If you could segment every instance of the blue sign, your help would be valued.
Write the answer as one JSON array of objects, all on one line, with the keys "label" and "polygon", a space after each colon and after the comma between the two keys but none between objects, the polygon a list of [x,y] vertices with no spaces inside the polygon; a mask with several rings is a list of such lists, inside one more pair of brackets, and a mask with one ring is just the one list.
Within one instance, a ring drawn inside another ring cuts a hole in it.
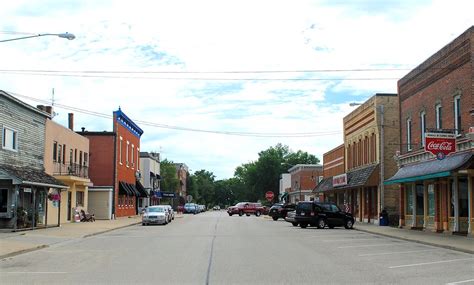
[{"label": "blue sign", "polygon": [[175,198],[176,196],[176,194],[172,192],[166,192],[158,191],[154,191],[154,196],[157,198]]},{"label": "blue sign", "polygon": [[438,152],[436,156],[438,160],[442,160],[447,156],[442,152]]}]

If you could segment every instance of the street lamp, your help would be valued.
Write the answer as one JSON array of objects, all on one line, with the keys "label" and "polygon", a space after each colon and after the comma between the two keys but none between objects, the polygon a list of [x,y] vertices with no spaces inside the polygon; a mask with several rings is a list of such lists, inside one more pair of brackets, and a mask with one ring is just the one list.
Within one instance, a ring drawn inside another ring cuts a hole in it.
[{"label": "street lamp", "polygon": [[65,38],[66,39],[71,40],[75,39],[75,35],[71,33],[67,33],[60,33],[59,34],[55,33],[50,33],[38,34],[27,36],[16,38],[8,39],[4,40],[0,40],[0,42],[6,42],[10,41],[19,40],[37,37],[48,36],[57,36],[61,38]]}]

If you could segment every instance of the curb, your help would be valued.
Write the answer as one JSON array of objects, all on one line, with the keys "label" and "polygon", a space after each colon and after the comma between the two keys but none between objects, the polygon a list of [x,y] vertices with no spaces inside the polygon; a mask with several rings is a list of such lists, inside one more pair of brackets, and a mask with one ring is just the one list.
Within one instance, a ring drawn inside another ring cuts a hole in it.
[{"label": "curb", "polygon": [[82,238],[86,238],[102,234],[116,230],[128,227],[135,225],[141,224],[141,222],[138,222],[134,223],[118,227],[97,232],[89,234],[82,236]]},{"label": "curb", "polygon": [[33,247],[28,249],[24,249],[19,251],[13,252],[0,256],[0,260],[1,260],[18,255],[34,251],[49,247],[49,245],[41,245],[39,246]]},{"label": "curb", "polygon": [[474,250],[469,250],[447,245],[443,245],[435,243],[423,241],[421,240],[407,238],[395,236],[387,234],[375,232],[369,230],[361,229],[354,227],[354,230],[373,234],[391,238],[407,241],[418,243],[431,246],[443,248],[461,252],[465,253],[474,254]]}]

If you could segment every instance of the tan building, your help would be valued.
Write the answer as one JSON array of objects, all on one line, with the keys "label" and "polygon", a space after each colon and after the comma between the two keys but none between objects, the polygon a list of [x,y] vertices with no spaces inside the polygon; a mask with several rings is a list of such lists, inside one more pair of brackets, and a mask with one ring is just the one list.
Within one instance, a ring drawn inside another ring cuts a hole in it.
[{"label": "tan building", "polygon": [[57,190],[50,190],[47,206],[48,216],[48,224],[58,223],[58,217],[61,223],[74,221],[75,210],[79,211],[82,209],[87,212],[88,206],[88,188],[90,181],[88,173],[89,159],[89,140],[73,131],[73,114],[69,113],[69,128],[64,127],[51,120],[46,120],[45,146],[44,165],[46,173],[51,175],[68,186],[68,189],[60,192],[60,201],[54,198]]},{"label": "tan building", "polygon": [[324,155],[324,180],[315,188],[314,193],[321,199],[336,203],[347,212],[351,212],[357,221],[371,223],[379,223],[380,214],[384,208],[388,213],[388,223],[393,224],[398,223],[398,188],[393,186],[385,186],[383,182],[397,172],[397,166],[393,158],[396,154],[399,146],[399,107],[397,94],[375,94],[352,112],[343,118],[344,130],[344,145],[335,148]]},{"label": "tan building", "polygon": [[341,187],[351,191],[350,195],[356,200],[354,212],[358,221],[374,223],[379,223],[379,215],[383,209],[387,209],[391,223],[398,223],[398,188],[393,186],[385,186],[383,181],[394,175],[398,169],[396,163],[393,158],[399,148],[399,103],[397,94],[390,94],[378,93],[370,98],[343,119],[344,125],[345,164],[347,177],[346,184]]}]

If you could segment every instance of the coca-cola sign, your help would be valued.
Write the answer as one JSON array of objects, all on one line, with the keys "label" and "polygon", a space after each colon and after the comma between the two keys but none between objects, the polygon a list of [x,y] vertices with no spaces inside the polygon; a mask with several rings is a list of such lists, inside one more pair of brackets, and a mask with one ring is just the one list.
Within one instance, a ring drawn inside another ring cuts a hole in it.
[{"label": "coca-cola sign", "polygon": [[454,134],[446,133],[426,133],[425,138],[425,151],[430,152],[438,157],[441,153],[445,156],[451,153],[456,152],[456,138]]}]

